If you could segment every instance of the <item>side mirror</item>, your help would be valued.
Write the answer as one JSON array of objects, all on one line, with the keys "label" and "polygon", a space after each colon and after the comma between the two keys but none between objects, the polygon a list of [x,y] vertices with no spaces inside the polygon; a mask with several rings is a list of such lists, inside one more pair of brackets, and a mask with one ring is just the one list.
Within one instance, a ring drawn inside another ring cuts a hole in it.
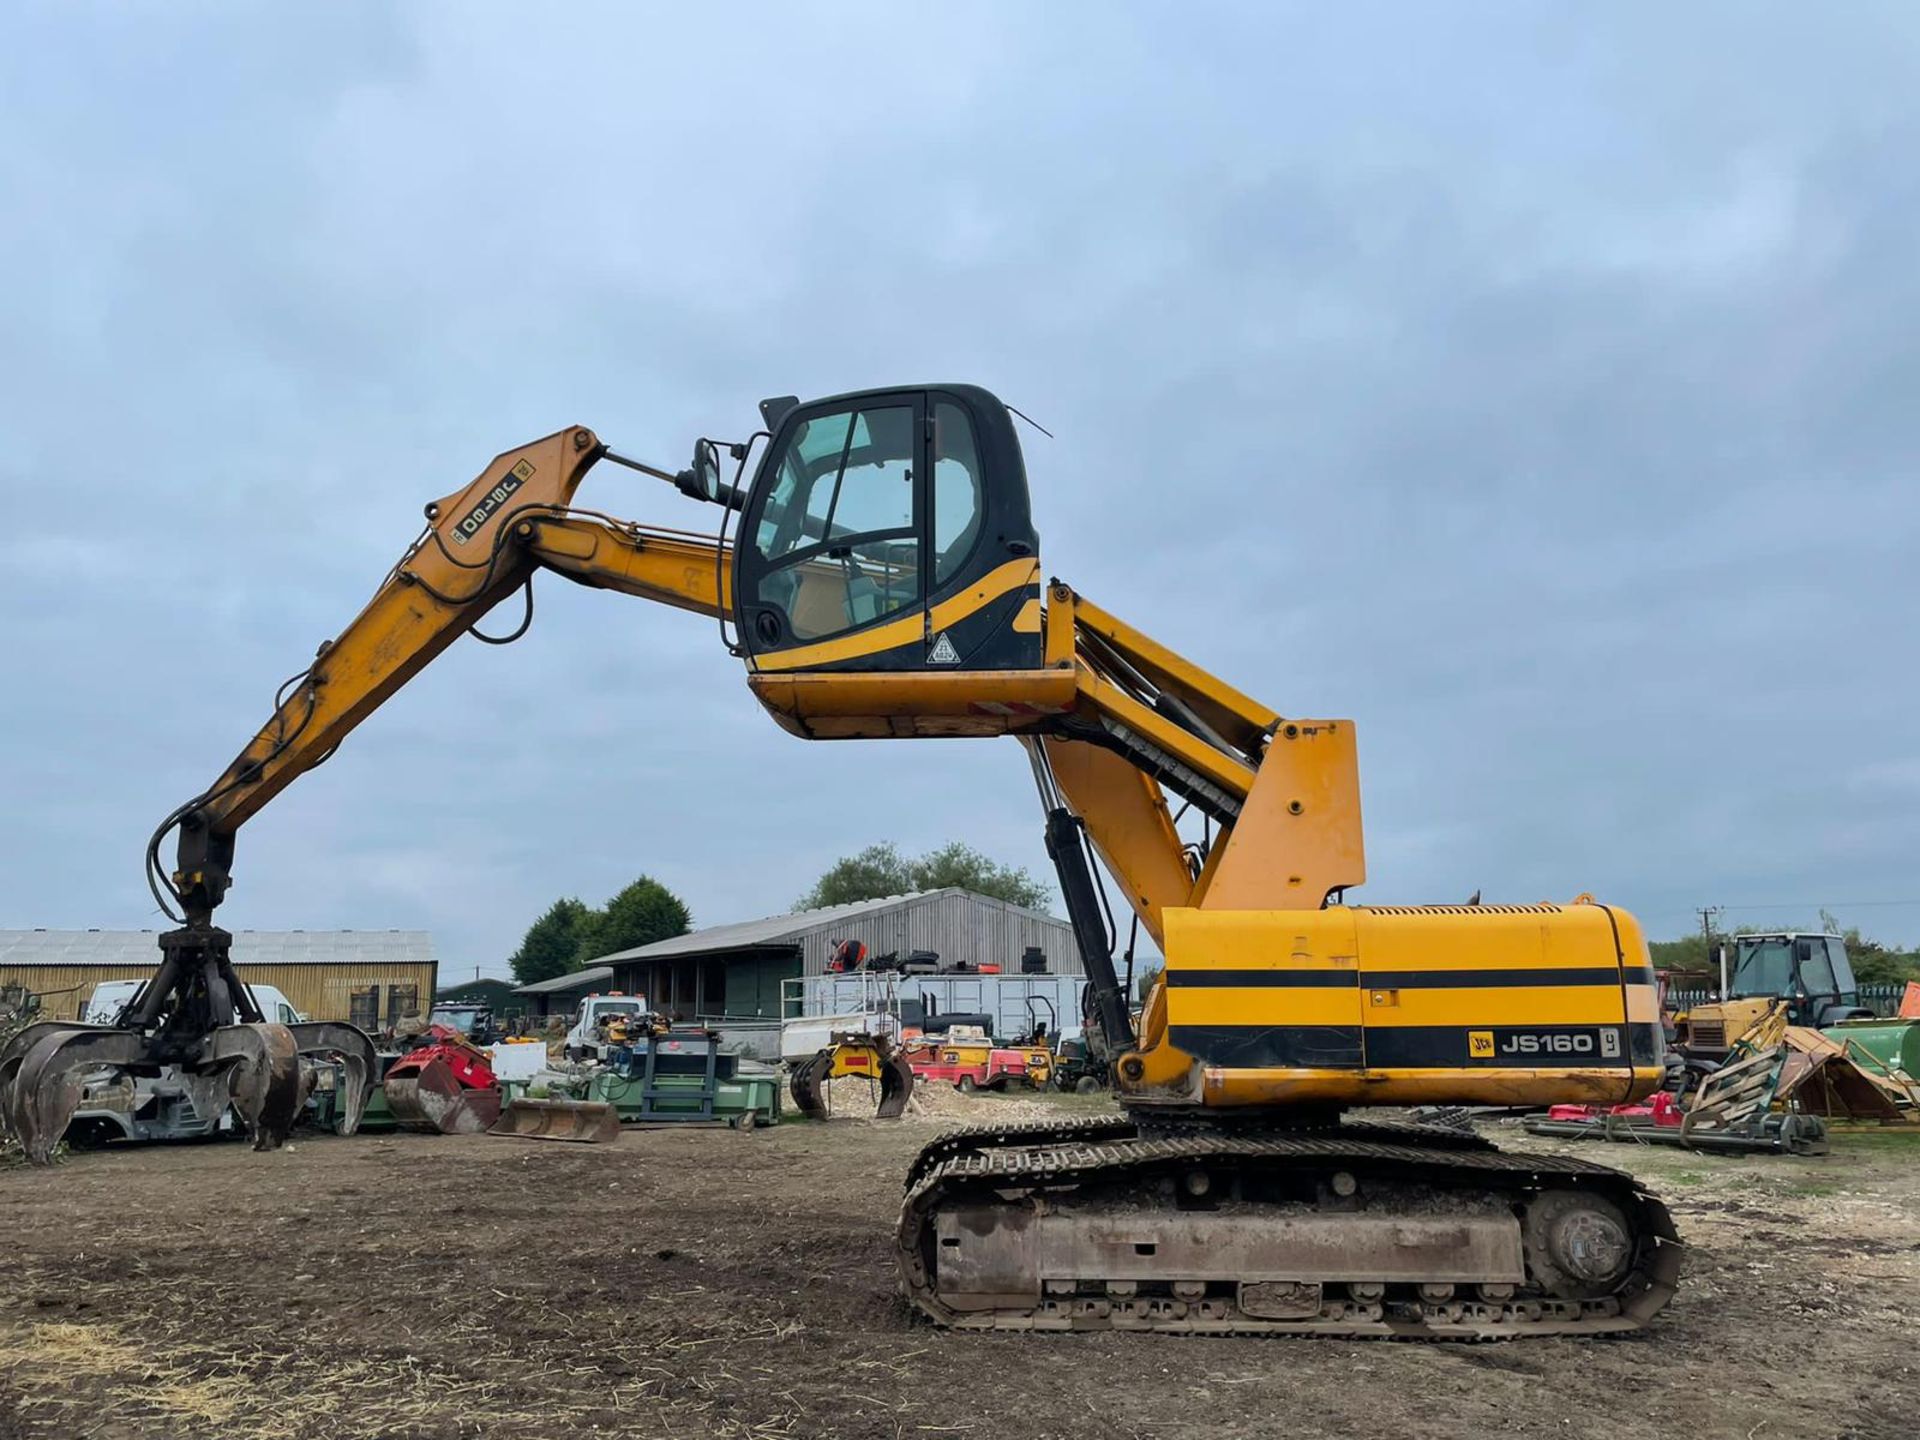
[{"label": "side mirror", "polygon": [[1808,939],[1802,938],[1794,941],[1794,957],[1797,966],[1809,964],[1812,959],[1812,944]]},{"label": "side mirror", "polygon": [[690,496],[710,503],[719,501],[722,484],[717,446],[710,440],[703,438],[696,441],[691,466],[675,477],[677,487]]}]

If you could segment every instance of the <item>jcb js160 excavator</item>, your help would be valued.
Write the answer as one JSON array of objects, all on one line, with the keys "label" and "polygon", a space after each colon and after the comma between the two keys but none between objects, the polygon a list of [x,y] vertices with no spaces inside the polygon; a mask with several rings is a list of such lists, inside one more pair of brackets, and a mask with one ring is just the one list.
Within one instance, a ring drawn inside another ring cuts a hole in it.
[{"label": "jcb js160 excavator", "polygon": [[[372,1055],[351,1028],[268,1025],[231,969],[229,933],[215,926],[241,825],[496,605],[525,590],[527,628],[537,570],[715,618],[754,695],[783,729],[812,740],[1013,736],[1025,747],[1045,816],[1045,839],[1089,975],[1090,1011],[1125,1117],[963,1131],[931,1143],[911,1167],[897,1237],[903,1287],[920,1310],[950,1327],[1480,1337],[1640,1328],[1673,1293],[1681,1249],[1665,1208],[1627,1176],[1582,1160],[1503,1154],[1479,1139],[1416,1126],[1342,1123],[1345,1109],[1435,1103],[1628,1102],[1657,1089],[1663,1074],[1661,1026],[1645,941],[1632,916],[1602,904],[1357,906],[1344,896],[1365,879],[1354,727],[1348,720],[1283,717],[1042,572],[1022,454],[1007,407],[979,387],[934,384],[761,404],[764,428],[739,445],[702,441],[677,475],[613,453],[590,429],[569,428],[499,456],[471,483],[427,506],[425,526],[362,612],[283,687],[269,721],[213,784],[168,816],[147,851],[156,898],[180,911],[155,976],[117,1029],[38,1025],[0,1052],[6,1123],[42,1161],[64,1126],[79,1069],[107,1064],[225,1075],[260,1147],[277,1143],[295,1113],[304,1052],[342,1057],[363,1086]],[[721,510],[714,535],[635,524],[573,505],[583,475],[602,459],[654,476]],[[1096,860],[1166,958],[1136,1028],[1114,967],[1114,930]],[[158,851],[177,828],[178,864],[165,872]]]}]

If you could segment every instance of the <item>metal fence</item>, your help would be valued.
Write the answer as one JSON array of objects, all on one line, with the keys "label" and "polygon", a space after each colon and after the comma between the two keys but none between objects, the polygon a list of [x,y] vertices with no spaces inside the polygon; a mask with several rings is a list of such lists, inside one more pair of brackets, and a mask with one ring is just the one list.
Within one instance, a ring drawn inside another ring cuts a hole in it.
[{"label": "metal fence", "polygon": [[[1893,1016],[1906,991],[1905,981],[1881,984],[1866,984],[1858,987],[1858,1004],[1879,1016]],[[1669,1005],[1677,1010],[1714,1002],[1718,997],[1712,989],[1670,990],[1667,997]]]}]

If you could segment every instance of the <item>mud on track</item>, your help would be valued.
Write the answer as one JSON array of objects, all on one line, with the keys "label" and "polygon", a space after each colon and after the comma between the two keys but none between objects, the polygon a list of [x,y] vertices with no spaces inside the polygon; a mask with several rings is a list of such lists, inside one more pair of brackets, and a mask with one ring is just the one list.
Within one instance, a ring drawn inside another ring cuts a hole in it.
[{"label": "mud on track", "polygon": [[[979,1095],[888,1125],[847,1120],[758,1131],[630,1132],[606,1148],[427,1137],[306,1139],[273,1156],[223,1144],[78,1155],[51,1173],[0,1172],[0,1437],[238,1437],[393,1440],[604,1435],[1018,1440],[1022,1437],[1485,1436],[1902,1438],[1920,1432],[1920,1142],[1843,1136],[1825,1159],[1740,1159],[1613,1147],[1581,1150],[1642,1173],[1667,1199],[1692,1247],[1680,1297],[1645,1338],[1461,1346],[1113,1336],[948,1336],[914,1319],[894,1294],[891,1229],[906,1161],[934,1132],[1020,1102]],[[1493,1130],[1502,1145],[1561,1146]]]}]

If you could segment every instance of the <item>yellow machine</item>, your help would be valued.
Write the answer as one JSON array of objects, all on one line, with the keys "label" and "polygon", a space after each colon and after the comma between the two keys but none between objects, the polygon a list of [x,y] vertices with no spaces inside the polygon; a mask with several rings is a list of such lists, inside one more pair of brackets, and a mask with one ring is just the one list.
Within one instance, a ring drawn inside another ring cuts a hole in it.
[{"label": "yellow machine", "polygon": [[1718,999],[1696,1004],[1676,1017],[1678,1047],[1691,1058],[1720,1060],[1734,1041],[1757,1025],[1778,1004],[1784,1005],[1792,1025],[1820,1028],[1872,1016],[1872,1011],[1862,1006],[1843,935],[1785,931],[1742,933],[1717,947],[1720,970]]},{"label": "yellow machine", "polygon": [[903,1114],[913,1091],[916,1076],[889,1037],[866,1030],[832,1033],[829,1044],[812,1057],[792,1067],[788,1087],[800,1113],[811,1120],[829,1119],[828,1083],[836,1078],[860,1078],[878,1086],[879,1096],[873,1119],[895,1119]]},{"label": "yellow machine", "polygon": [[[156,898],[182,912],[157,974],[114,1034],[45,1028],[0,1052],[6,1121],[42,1156],[63,1127],[61,1076],[72,1064],[153,1062],[231,1071],[261,1145],[284,1133],[298,1052],[346,1041],[275,1033],[235,979],[214,911],[228,892],[237,829],[487,612],[524,589],[526,630],[537,571],[674,606],[716,620],[756,699],[791,733],[816,740],[1010,735],[1025,747],[1046,816],[1046,841],[1089,973],[1089,1033],[1105,1050],[1125,1117],[943,1136],[912,1167],[898,1235],[903,1286],[922,1311],[948,1326],[1473,1336],[1622,1331],[1640,1327],[1672,1293],[1680,1251],[1665,1209],[1628,1177],[1583,1161],[1504,1155],[1479,1140],[1416,1127],[1341,1124],[1344,1109],[1429,1103],[1629,1102],[1661,1083],[1663,1042],[1646,944],[1632,916],[1592,901],[1514,906],[1354,906],[1344,896],[1366,878],[1353,723],[1284,715],[1221,681],[1042,570],[1019,442],[1006,406],[978,387],[935,384],[761,404],[765,429],[729,452],[740,463],[728,484],[712,441],[676,476],[612,453],[592,431],[572,427],[498,456],[474,481],[428,505],[426,526],[358,617],[283,688],[272,717],[214,784],[171,814],[148,848]],[[573,505],[581,478],[602,459],[648,473],[721,510],[717,536],[636,524]],[[1136,1030],[1118,979],[1096,858],[1167,959]],[[158,847],[178,828],[178,865],[162,870]]]}]

